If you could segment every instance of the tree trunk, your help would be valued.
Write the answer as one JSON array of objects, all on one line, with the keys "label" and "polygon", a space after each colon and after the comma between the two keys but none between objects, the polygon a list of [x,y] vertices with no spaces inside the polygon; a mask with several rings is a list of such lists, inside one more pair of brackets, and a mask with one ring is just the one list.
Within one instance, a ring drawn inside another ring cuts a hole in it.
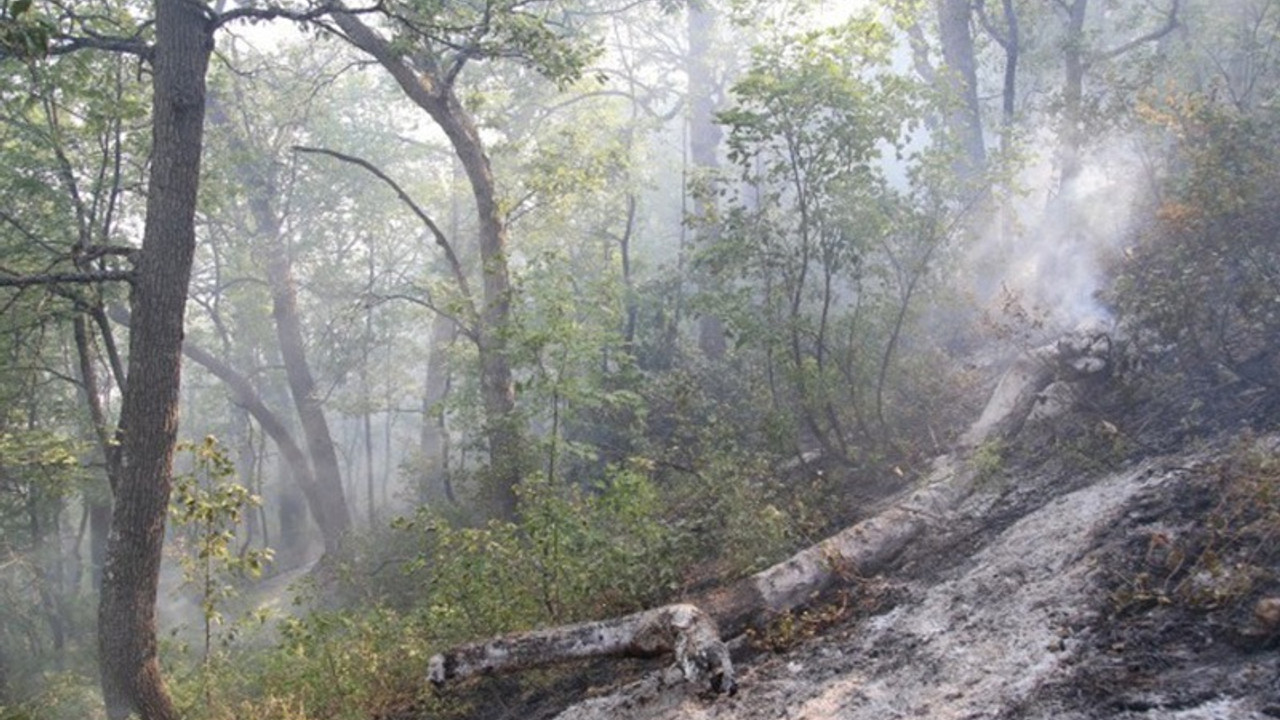
[{"label": "tree trunk", "polygon": [[194,221],[202,150],[206,70],[213,45],[212,28],[201,4],[172,0],[156,0],[155,39],[153,62],[153,147],[142,247],[138,253],[131,299],[136,326],[130,336],[129,379],[123,398],[121,423],[125,428],[121,474],[114,487],[115,497],[99,606],[99,662],[107,715],[112,720],[122,720],[135,711],[145,720],[173,720],[178,716],[164,684],[157,657],[156,598],[178,420],[184,311],[195,246]]},{"label": "tree trunk", "polygon": [[1068,8],[1068,22],[1064,46],[1064,76],[1062,114],[1060,121],[1058,160],[1060,177],[1059,193],[1069,193],[1082,169],[1080,155],[1083,139],[1083,84],[1086,67],[1084,57],[1084,24],[1087,13],[1088,0],[1074,0]]},{"label": "tree trunk", "polygon": [[88,318],[83,314],[77,314],[73,320],[73,333],[76,346],[82,387],[96,439],[104,461],[107,479],[107,491],[91,487],[87,489],[83,497],[88,517],[90,544],[90,571],[92,587],[98,588],[100,584],[110,523],[111,509],[108,489],[117,484],[120,473],[120,456],[114,443],[114,438],[109,426],[98,377],[93,346],[90,335]]},{"label": "tree trunk", "polygon": [[[318,509],[321,513],[317,516],[327,553],[334,553],[340,548],[343,537],[351,529],[351,516],[345,501],[340,465],[334,443],[307,358],[290,258],[274,214],[260,206],[254,213],[259,222],[260,239],[268,243],[267,274],[273,302],[272,312],[281,353],[291,394],[309,452],[315,493],[313,512]],[[256,205],[267,203],[265,197],[251,202]]]},{"label": "tree trunk", "polygon": [[[715,33],[716,15],[708,3],[690,3],[687,18],[688,53],[686,67],[688,77],[689,137],[689,150],[694,172],[693,216],[701,221],[713,214],[716,194],[713,187],[697,187],[712,184],[719,165],[718,153],[723,134],[720,125],[715,122],[716,100],[716,83],[711,63]],[[713,360],[722,359],[727,349],[727,339],[723,321],[719,317],[704,313],[698,319],[698,346],[704,356]],[[714,242],[716,233],[712,222],[699,223],[695,242]],[[713,286],[715,277],[706,279]]]},{"label": "tree trunk", "polygon": [[451,388],[451,379],[447,366],[447,352],[457,336],[457,324],[449,318],[438,316],[433,321],[427,364],[423,401],[423,417],[420,436],[420,449],[423,475],[420,496],[421,501],[434,508],[456,503],[449,475],[450,466],[448,430],[444,405]]},{"label": "tree trunk", "polygon": [[516,488],[529,463],[522,429],[515,408],[515,392],[506,339],[511,311],[511,288],[507,255],[507,227],[497,200],[496,180],[477,128],[446,78],[438,76],[430,59],[415,64],[399,53],[355,16],[338,12],[332,18],[353,44],[373,57],[393,77],[409,99],[425,111],[447,136],[470,182],[479,221],[479,250],[483,292],[475,338],[479,356],[480,384],[490,462],[486,494],[492,516],[510,520],[517,515]]},{"label": "tree trunk", "polygon": [[433,657],[429,663],[428,679],[438,687],[449,681],[479,674],[510,672],[546,664],[551,657],[556,662],[605,656],[645,658],[673,653],[686,681],[707,680],[714,691],[733,693],[736,689],[731,660],[713,619],[697,607],[687,604],[675,604],[613,620],[586,623],[512,635],[489,642],[463,646]]},{"label": "tree trunk", "polygon": [[973,181],[985,168],[986,153],[977,88],[977,70],[971,26],[972,12],[970,0],[937,0],[936,4],[943,61],[947,69],[945,81],[952,92],[949,101],[954,104],[947,122],[948,128],[960,146],[961,154],[956,163],[957,174],[965,182]]}]

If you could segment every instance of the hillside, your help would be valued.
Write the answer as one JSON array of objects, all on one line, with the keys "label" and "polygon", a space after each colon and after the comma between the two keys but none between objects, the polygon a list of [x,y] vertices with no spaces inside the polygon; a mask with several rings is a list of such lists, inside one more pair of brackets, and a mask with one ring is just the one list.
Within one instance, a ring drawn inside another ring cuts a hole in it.
[{"label": "hillside", "polygon": [[[928,517],[924,531],[889,564],[857,577],[845,567],[837,587],[801,610],[774,616],[773,624],[730,641],[739,685],[732,696],[709,693],[703,685],[684,682],[676,668],[650,665],[620,680],[602,663],[570,669],[579,681],[527,696],[528,703],[500,700],[515,688],[474,686],[480,717],[554,717],[564,720],[626,719],[777,718],[1248,718],[1280,717],[1280,587],[1275,540],[1280,529],[1280,470],[1274,459],[1280,436],[1227,430],[1190,442],[1169,423],[1146,427],[1145,443],[1120,443],[1121,430],[1097,413],[1116,383],[1087,377],[1072,384],[1072,398],[1094,393],[1096,402],[1048,407],[1045,374],[1036,378],[1023,367],[1011,370],[969,436],[982,444],[962,458],[973,472],[973,491],[958,505]],[[988,435],[996,426],[1017,430],[997,454]],[[1156,438],[1180,448],[1153,453]],[[1023,401],[1030,387],[1036,399],[1029,409]],[[890,508],[910,502],[905,492]],[[1028,412],[1027,424],[1009,415]]]}]

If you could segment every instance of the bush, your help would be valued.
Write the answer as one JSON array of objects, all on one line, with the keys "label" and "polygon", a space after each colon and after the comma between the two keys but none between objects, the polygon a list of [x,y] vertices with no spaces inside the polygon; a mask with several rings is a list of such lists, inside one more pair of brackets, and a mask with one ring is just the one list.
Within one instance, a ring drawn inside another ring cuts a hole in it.
[{"label": "bush", "polygon": [[1211,383],[1240,380],[1255,386],[1280,387],[1280,280],[1280,110],[1273,108],[1246,113],[1194,96],[1175,98],[1160,107],[1147,106],[1148,118],[1176,140],[1159,205],[1137,239],[1137,245],[1121,259],[1112,300],[1124,322],[1142,333],[1152,334],[1182,372],[1207,378]]}]

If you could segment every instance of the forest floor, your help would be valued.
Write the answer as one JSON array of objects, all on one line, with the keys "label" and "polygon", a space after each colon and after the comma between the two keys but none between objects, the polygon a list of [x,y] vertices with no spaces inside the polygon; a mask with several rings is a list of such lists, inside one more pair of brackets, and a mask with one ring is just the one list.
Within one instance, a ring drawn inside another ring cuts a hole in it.
[{"label": "forest floor", "polygon": [[[1230,507],[1217,467],[1239,449],[1238,432],[1195,443],[1195,448],[1107,461],[1083,452],[1051,428],[1025,434],[972,496],[953,512],[934,520],[932,530],[880,577],[855,579],[838,595],[825,599],[792,622],[733,643],[741,687],[735,696],[708,696],[655,663],[609,661],[477,682],[458,692],[475,719],[689,720],[706,718],[848,720],[899,718],[1174,718],[1182,720],[1280,718],[1280,630],[1253,617],[1260,599],[1280,597],[1277,538],[1267,533],[1256,543],[1239,543],[1241,537],[1280,526],[1275,517],[1224,516]],[[1265,436],[1247,441],[1273,453],[1280,439]],[[1255,500],[1277,507],[1274,496],[1236,499],[1246,506]],[[1252,572],[1244,582],[1229,570],[1248,566]]]}]

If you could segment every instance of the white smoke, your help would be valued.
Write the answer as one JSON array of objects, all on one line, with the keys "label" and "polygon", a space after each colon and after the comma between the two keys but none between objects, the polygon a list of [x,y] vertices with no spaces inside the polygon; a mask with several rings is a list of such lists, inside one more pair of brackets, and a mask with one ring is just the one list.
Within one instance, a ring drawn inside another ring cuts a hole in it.
[{"label": "white smoke", "polygon": [[1068,329],[1086,322],[1109,322],[1109,313],[1097,297],[1105,282],[1104,259],[1122,250],[1131,232],[1135,206],[1143,191],[1142,164],[1133,142],[1123,139],[1111,140],[1089,152],[1081,174],[1071,186],[1062,189],[1054,159],[1055,140],[1050,132],[1037,133],[1032,146],[1040,149],[1017,174],[1013,193],[1006,193],[983,235],[969,248],[967,263],[972,292],[981,305],[990,310],[1010,294],[1053,329]]}]

